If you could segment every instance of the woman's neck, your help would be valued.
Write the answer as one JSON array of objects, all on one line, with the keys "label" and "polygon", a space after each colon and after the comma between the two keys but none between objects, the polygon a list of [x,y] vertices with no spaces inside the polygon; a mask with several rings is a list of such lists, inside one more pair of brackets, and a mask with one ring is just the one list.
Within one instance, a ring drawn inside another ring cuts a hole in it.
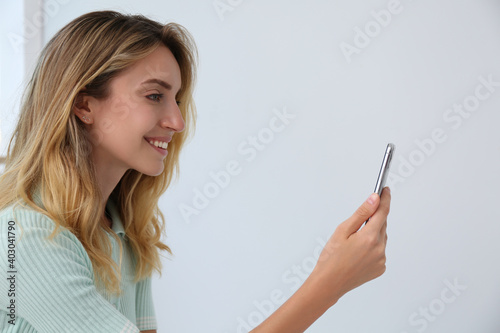
[{"label": "woman's neck", "polygon": [[106,204],[112,192],[119,182],[127,170],[120,166],[114,165],[111,163],[106,163],[105,159],[99,158],[93,156],[94,163],[96,172],[96,176],[99,188],[100,189],[104,206]]}]

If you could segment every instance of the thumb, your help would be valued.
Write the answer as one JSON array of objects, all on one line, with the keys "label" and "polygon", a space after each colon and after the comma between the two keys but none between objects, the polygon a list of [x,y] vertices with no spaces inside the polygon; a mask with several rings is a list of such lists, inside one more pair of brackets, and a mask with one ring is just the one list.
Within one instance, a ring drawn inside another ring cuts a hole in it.
[{"label": "thumb", "polygon": [[368,198],[356,211],[350,218],[345,221],[346,225],[345,229],[349,236],[358,231],[365,221],[366,221],[374,214],[378,207],[380,202],[380,198],[378,194],[372,193]]}]

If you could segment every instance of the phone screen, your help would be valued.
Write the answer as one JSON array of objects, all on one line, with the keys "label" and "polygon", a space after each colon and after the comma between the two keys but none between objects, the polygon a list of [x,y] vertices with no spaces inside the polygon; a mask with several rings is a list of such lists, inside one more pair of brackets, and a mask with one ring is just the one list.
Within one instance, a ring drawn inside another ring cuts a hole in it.
[{"label": "phone screen", "polygon": [[387,177],[389,173],[389,170],[392,159],[393,154],[395,150],[395,145],[391,143],[390,142],[387,146],[379,173],[376,185],[374,191],[376,193],[380,196],[385,185]]}]

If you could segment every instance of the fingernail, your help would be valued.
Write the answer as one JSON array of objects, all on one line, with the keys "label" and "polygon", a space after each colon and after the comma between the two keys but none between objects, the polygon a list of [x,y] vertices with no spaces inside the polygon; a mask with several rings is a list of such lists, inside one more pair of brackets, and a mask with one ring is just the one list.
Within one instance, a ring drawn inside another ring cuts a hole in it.
[{"label": "fingernail", "polygon": [[389,187],[385,187],[386,190],[390,195],[391,191]]},{"label": "fingernail", "polygon": [[377,195],[376,193],[372,193],[367,200],[367,202],[371,205],[373,205],[375,202]]}]

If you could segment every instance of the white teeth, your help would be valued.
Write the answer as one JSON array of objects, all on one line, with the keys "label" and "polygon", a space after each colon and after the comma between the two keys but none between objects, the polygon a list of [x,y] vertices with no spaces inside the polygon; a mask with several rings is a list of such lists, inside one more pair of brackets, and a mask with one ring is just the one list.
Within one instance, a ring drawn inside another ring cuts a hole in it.
[{"label": "white teeth", "polygon": [[149,142],[150,144],[155,146],[159,148],[166,149],[167,149],[168,145],[168,143],[166,142],[156,141],[150,140]]}]

